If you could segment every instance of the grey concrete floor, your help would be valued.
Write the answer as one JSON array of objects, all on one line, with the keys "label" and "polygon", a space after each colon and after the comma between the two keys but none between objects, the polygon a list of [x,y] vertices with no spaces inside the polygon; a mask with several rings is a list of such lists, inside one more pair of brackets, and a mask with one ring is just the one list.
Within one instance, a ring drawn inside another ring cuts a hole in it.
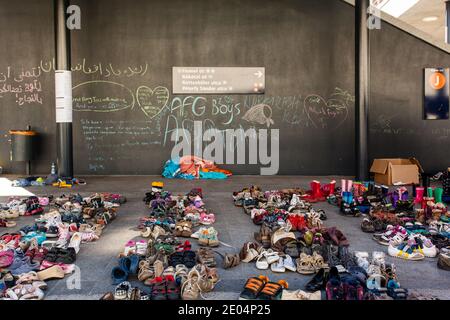
[{"label": "grey concrete floor", "polygon": [[[253,240],[253,233],[259,229],[240,208],[234,206],[232,200],[232,192],[254,184],[261,186],[264,190],[272,190],[282,188],[299,187],[307,189],[310,181],[319,177],[280,176],[263,177],[259,176],[235,176],[225,181],[192,181],[163,179],[158,176],[91,176],[82,178],[87,181],[87,185],[74,187],[70,189],[59,189],[52,187],[28,187],[27,190],[37,195],[59,195],[63,193],[78,192],[84,196],[97,192],[107,192],[122,193],[129,201],[120,208],[117,219],[108,226],[100,239],[96,242],[82,245],[80,252],[77,257],[76,265],[80,268],[81,284],[80,288],[70,289],[67,279],[51,281],[45,299],[97,299],[106,292],[114,290],[110,277],[110,271],[117,263],[117,256],[129,239],[139,239],[139,233],[136,228],[139,218],[147,215],[148,211],[142,201],[145,192],[149,190],[152,181],[164,181],[165,189],[175,194],[188,192],[193,187],[203,187],[205,205],[216,213],[216,222],[214,226],[219,232],[219,240],[232,246],[238,253],[244,242]],[[399,279],[402,286],[411,290],[434,295],[442,299],[450,299],[450,274],[437,268],[435,258],[417,262],[410,262],[388,257],[387,260],[397,265]],[[291,289],[302,289],[310,277],[291,272],[276,275],[270,271],[260,271],[252,264],[243,264],[230,270],[219,269],[220,280],[213,293],[206,295],[206,299],[237,299],[245,281],[249,277],[265,273],[272,280],[287,279]],[[339,214],[337,208],[326,203],[317,203],[315,207],[324,209],[329,217],[324,226],[336,226],[349,238],[351,251],[383,251],[387,253],[387,247],[381,246],[371,239],[370,235],[363,233],[360,228],[361,218],[344,217]],[[17,227],[11,229],[1,228],[0,233],[16,230],[25,225],[33,223],[34,217],[20,217]],[[217,250],[224,252],[233,252],[233,248],[222,246]],[[136,278],[129,278],[134,285],[142,287]],[[323,183],[330,181],[331,177],[320,177]],[[0,201],[5,201],[6,197],[0,197]],[[339,177],[332,177],[339,182]],[[7,176],[11,180],[15,177]],[[218,257],[219,266],[221,261]]]}]

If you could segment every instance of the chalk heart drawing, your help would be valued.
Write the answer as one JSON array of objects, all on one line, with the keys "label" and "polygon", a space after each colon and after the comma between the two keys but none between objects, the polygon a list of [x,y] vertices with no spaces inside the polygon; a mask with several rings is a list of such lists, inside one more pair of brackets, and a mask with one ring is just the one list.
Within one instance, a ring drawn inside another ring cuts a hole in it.
[{"label": "chalk heart drawing", "polygon": [[322,97],[318,95],[310,95],[305,98],[304,105],[305,111],[308,117],[312,123],[316,128],[322,128],[337,129],[344,123],[348,116],[348,109],[347,104],[343,101],[339,99],[331,98],[333,99],[326,100]]},{"label": "chalk heart drawing", "polygon": [[141,86],[137,89],[136,94],[137,102],[141,109],[148,118],[152,119],[159,115],[162,111],[167,105],[169,100],[170,94],[168,88],[160,86],[156,87],[152,89],[146,86]]}]

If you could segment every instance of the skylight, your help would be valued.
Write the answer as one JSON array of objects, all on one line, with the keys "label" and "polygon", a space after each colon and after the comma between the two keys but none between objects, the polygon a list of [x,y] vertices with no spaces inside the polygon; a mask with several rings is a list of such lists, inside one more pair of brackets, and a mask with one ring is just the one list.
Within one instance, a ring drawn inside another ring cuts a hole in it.
[{"label": "skylight", "polygon": [[406,12],[418,3],[421,0],[372,0],[372,6],[373,6],[390,15],[397,18],[404,14]]}]

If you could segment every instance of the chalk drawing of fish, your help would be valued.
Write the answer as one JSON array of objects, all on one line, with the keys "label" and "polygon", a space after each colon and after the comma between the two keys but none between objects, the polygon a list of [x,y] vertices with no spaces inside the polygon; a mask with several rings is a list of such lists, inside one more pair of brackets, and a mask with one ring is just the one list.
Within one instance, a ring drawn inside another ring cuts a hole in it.
[{"label": "chalk drawing of fish", "polygon": [[269,105],[265,104],[259,104],[250,108],[245,114],[242,118],[244,120],[248,122],[253,123],[262,124],[260,125],[266,124],[268,128],[272,125],[274,125],[274,122],[271,117],[272,117],[272,109]]}]

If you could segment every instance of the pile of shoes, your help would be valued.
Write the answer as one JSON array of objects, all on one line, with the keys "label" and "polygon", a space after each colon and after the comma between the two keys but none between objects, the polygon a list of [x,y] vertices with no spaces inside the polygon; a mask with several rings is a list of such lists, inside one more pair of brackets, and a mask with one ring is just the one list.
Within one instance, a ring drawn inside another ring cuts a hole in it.
[{"label": "pile of shoes", "polygon": [[[311,279],[305,286],[304,291],[298,290],[291,292],[285,289],[286,295],[286,299],[291,300],[397,300],[404,300],[408,298],[408,290],[401,287],[396,274],[396,268],[394,264],[389,264],[385,262],[385,256],[383,252],[373,252],[372,258],[369,262],[369,252],[354,252],[353,254],[349,254],[355,263],[346,268],[340,265],[319,269]],[[283,300],[285,295],[283,292]]]},{"label": "pile of shoes", "polygon": [[[450,214],[442,200],[443,188],[432,188],[414,187],[413,192],[415,198],[409,197],[407,188],[403,187],[396,188],[392,193],[388,188],[383,186],[374,186],[371,190],[382,190],[375,193],[379,201],[372,202],[368,215],[361,221],[361,228],[364,232],[373,233],[373,239],[380,244],[388,247],[387,253],[393,257],[411,261],[419,261],[428,258],[434,258],[438,256],[440,251],[444,252],[450,248]],[[442,253],[437,266],[441,267],[446,258],[446,254]],[[365,192],[365,198],[370,193]]]},{"label": "pile of shoes", "polygon": [[[132,300],[195,300],[201,298],[204,294],[212,291],[219,280],[215,254],[218,253],[224,259],[223,268],[230,268],[238,265],[240,261],[238,255],[213,251],[211,247],[219,247],[218,231],[212,226],[216,219],[215,215],[205,208],[201,189],[195,188],[185,195],[179,195],[175,196],[164,190],[162,182],[153,182],[151,191],[146,194],[143,200],[150,210],[148,216],[141,219],[139,225],[141,239],[128,241],[119,257],[118,265],[114,267],[111,274],[113,282],[117,286],[114,293],[108,293],[101,299]],[[138,280],[144,285],[144,289],[132,288],[130,283],[134,280]],[[191,241],[183,238],[196,239],[197,244],[192,244]],[[192,247],[198,245],[197,251]]]},{"label": "pile of shoes", "polygon": [[[117,207],[126,200],[121,195],[101,194],[95,194],[87,198],[78,194],[58,197],[31,197],[24,199],[11,199],[7,205],[11,211],[18,210],[21,215],[35,215],[42,212],[33,225],[24,226],[17,232],[7,233],[0,236],[0,268],[2,272],[0,278],[0,298],[6,300],[43,299],[47,280],[63,278],[74,271],[76,258],[82,243],[90,242],[98,240],[105,226],[115,218]],[[48,207],[48,211],[44,212],[44,207]]]},{"label": "pile of shoes", "polygon": [[11,228],[16,226],[16,222],[13,220],[21,216],[30,216],[40,214],[44,211],[43,206],[47,206],[52,199],[52,197],[42,197],[30,196],[30,197],[21,199],[17,197],[12,197],[5,203],[0,204],[0,227],[4,227]]},{"label": "pile of shoes", "polygon": [[251,202],[250,216],[255,224],[260,226],[260,231],[255,233],[254,237],[255,241],[245,243],[240,253],[240,260],[246,263],[255,262],[258,269],[263,270],[270,269],[274,272],[279,273],[290,271],[306,274],[314,274],[319,269],[342,264],[347,265],[349,260],[346,254],[341,254],[349,244],[343,233],[334,227],[329,228],[323,227],[323,221],[328,218],[323,210],[315,210],[311,203],[304,198],[319,200],[318,193],[322,195],[334,193],[335,182],[333,181],[325,187],[320,188],[320,182],[314,181],[310,184],[315,192],[303,194],[300,189],[293,189],[275,190],[264,192],[259,187],[255,186],[233,193],[234,204],[245,209]]}]

